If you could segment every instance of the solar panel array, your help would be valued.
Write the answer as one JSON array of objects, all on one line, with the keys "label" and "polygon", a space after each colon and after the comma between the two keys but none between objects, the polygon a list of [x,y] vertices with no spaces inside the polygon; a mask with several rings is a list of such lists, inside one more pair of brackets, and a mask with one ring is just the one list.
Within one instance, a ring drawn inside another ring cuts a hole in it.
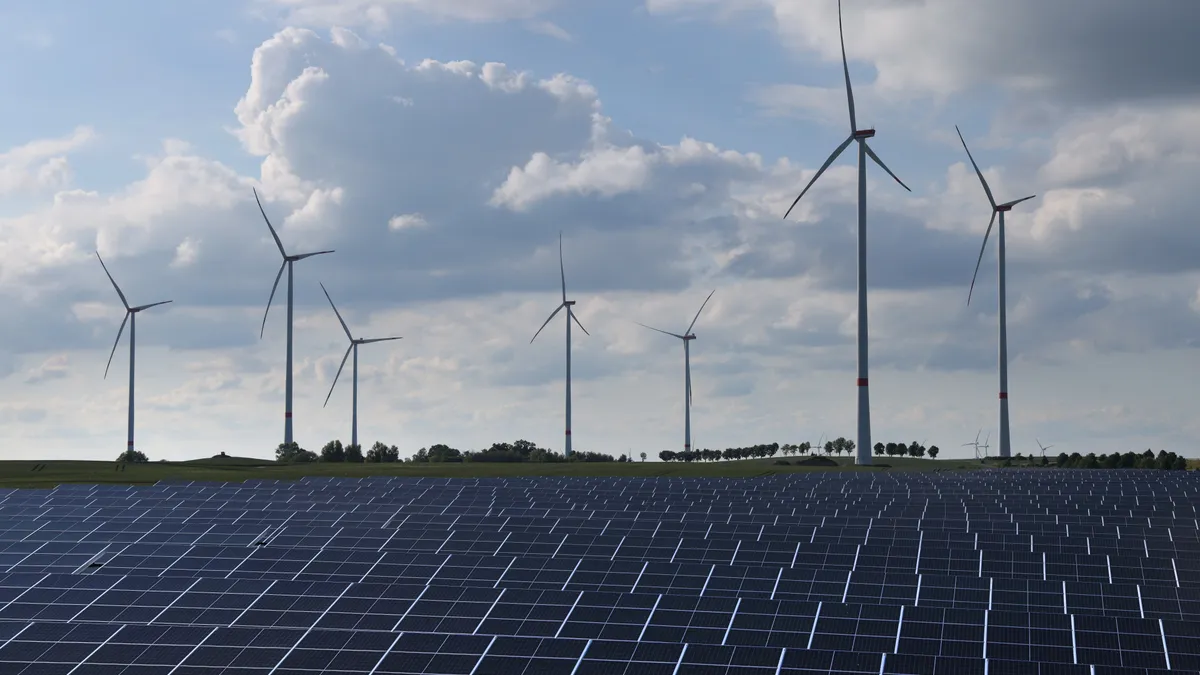
[{"label": "solar panel array", "polygon": [[354,674],[568,675],[791,674],[1118,675],[1200,671],[1200,480],[1191,472],[1013,470],[952,473],[805,473],[746,479],[688,478],[386,478],[103,486],[66,485],[50,490],[0,490],[0,673],[81,675]]}]

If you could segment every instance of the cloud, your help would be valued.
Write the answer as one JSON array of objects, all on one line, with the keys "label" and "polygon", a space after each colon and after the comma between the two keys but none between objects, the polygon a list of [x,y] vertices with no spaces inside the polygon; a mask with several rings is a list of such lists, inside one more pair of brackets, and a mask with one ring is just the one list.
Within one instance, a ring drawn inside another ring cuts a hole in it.
[{"label": "cloud", "polygon": [[427,227],[428,223],[422,214],[418,213],[412,213],[394,216],[388,222],[388,228],[395,231],[413,228],[420,228]]},{"label": "cloud", "polygon": [[[406,336],[360,356],[362,423],[411,449],[449,439],[469,448],[517,433],[550,445],[561,431],[562,326],[556,322],[533,346],[527,342],[558,300],[560,230],[567,287],[590,337],[576,333],[573,356],[578,434],[615,448],[626,442],[674,447],[679,395],[679,354],[633,321],[680,331],[711,288],[719,289],[697,325],[692,356],[699,444],[744,444],[747,419],[764,438],[852,429],[856,269],[856,175],[849,159],[832,167],[787,222],[781,215],[824,155],[767,162],[750,148],[726,148],[692,137],[642,139],[608,116],[595,86],[564,73],[528,71],[504,64],[430,60],[408,63],[347,29],[319,33],[289,27],[261,43],[250,60],[250,82],[235,108],[234,136],[258,164],[249,175],[176,139],[139,158],[144,175],[117,189],[65,188],[24,214],[0,217],[0,340],[25,374],[59,353],[84,366],[43,384],[37,409],[64,423],[59,438],[122,438],[122,385],[99,380],[121,309],[91,252],[98,248],[133,304],[173,298],[172,310],[138,325],[138,373],[147,446],[168,454],[230,441],[269,453],[282,420],[283,313],[277,305],[260,340],[264,306],[281,259],[250,192],[255,188],[287,251],[337,250],[294,265],[297,417],[302,441],[310,446],[347,428],[345,390],[320,407],[346,341],[317,283],[325,283],[354,334]],[[1007,221],[1014,405],[1041,410],[1066,368],[1075,382],[1108,363],[1188,348],[1196,331],[1197,243],[1190,230],[1195,151],[1186,141],[1173,150],[1165,140],[1191,123],[1189,106],[1143,102],[1072,116],[1026,153],[1001,155],[982,146],[975,154],[999,198],[1039,193]],[[970,397],[994,387],[996,319],[994,249],[989,249],[970,309],[965,291],[989,214],[980,188],[953,136],[929,152],[937,171],[910,196],[874,168],[868,176],[871,355],[879,426],[903,434],[923,424],[953,430],[992,418],[994,394],[978,405]],[[809,108],[845,124],[833,90],[807,92]],[[1079,396],[1096,410],[1123,403],[1091,383]],[[46,432],[29,420],[5,429],[12,439]],[[1084,419],[1081,409],[1055,410],[1062,419]],[[946,402],[913,410],[915,399]]]},{"label": "cloud", "polygon": [[[852,61],[867,61],[877,69],[877,86],[893,98],[907,98],[919,93],[942,97],[984,85],[1070,103],[1126,102],[1200,95],[1200,85],[1191,68],[1198,50],[1189,27],[1200,22],[1200,5],[1165,3],[1130,3],[1119,0],[1095,0],[1047,3],[1036,0],[983,0],[967,3],[951,0],[897,3],[886,0],[868,0],[843,6],[847,57]],[[840,61],[836,2],[804,0],[647,0],[648,11],[658,14],[707,14],[727,20],[730,12],[751,9],[769,11],[781,43],[802,52],[815,51],[828,61]],[[1112,50],[1112,44],[1122,44],[1122,50]]]},{"label": "cloud", "polygon": [[264,8],[278,7],[282,20],[288,24],[320,27],[341,26],[360,26],[375,30],[389,27],[396,19],[406,15],[422,15],[441,20],[459,20],[477,22],[502,21],[512,19],[530,19],[545,12],[558,4],[557,0],[256,0]]},{"label": "cloud", "polygon": [[532,21],[527,24],[528,29],[532,32],[550,37],[565,42],[570,42],[574,39],[571,34],[560,26],[552,22],[551,21]]},{"label": "cloud", "polygon": [[84,146],[95,138],[95,133],[90,127],[80,126],[67,136],[30,142],[0,154],[0,196],[31,190],[56,189],[65,187],[71,181],[71,172],[66,155]]},{"label": "cloud", "polygon": [[24,379],[25,384],[30,385],[38,384],[52,380],[67,378],[70,359],[68,354],[57,354],[47,359],[39,366],[29,372]]}]

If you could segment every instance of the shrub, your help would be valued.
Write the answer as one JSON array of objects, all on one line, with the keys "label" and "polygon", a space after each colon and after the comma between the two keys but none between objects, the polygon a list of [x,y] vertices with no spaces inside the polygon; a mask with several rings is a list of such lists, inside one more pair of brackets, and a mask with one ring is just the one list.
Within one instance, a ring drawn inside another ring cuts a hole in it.
[{"label": "shrub", "polygon": [[277,447],[275,455],[278,462],[291,463],[304,463],[317,461],[317,456],[313,453],[300,447],[298,443],[294,442],[290,443],[282,443]]},{"label": "shrub", "polygon": [[368,451],[365,457],[366,461],[379,463],[386,462],[397,462],[399,459],[398,447],[394,445],[388,446],[382,442],[376,441]]},{"label": "shrub", "polygon": [[128,449],[119,455],[116,461],[122,463],[147,463],[150,461],[148,457],[140,451],[132,449]]},{"label": "shrub", "polygon": [[361,463],[365,460],[362,452],[361,445],[355,444],[351,444],[346,446],[345,447],[345,452],[344,461],[356,463]]}]

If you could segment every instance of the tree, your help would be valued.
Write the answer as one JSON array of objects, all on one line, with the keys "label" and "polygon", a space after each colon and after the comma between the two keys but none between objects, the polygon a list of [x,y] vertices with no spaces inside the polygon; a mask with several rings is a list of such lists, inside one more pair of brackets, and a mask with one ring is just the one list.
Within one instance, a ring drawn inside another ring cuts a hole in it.
[{"label": "tree", "polygon": [[362,452],[361,445],[355,444],[345,446],[344,462],[362,463],[365,460]]},{"label": "tree", "polygon": [[344,462],[346,459],[346,452],[340,440],[332,440],[323,447],[320,454],[320,461],[325,462]]},{"label": "tree", "polygon": [[647,452],[642,452],[641,451],[640,456],[642,462],[646,461],[647,456]]},{"label": "tree", "polygon": [[132,449],[128,449],[119,455],[116,461],[119,463],[133,463],[137,464],[142,463],[148,463],[150,460],[145,454],[140,451]]},{"label": "tree", "polygon": [[843,444],[844,451],[849,455],[856,449],[856,442],[850,439],[846,439]]},{"label": "tree", "polygon": [[368,451],[365,458],[367,462],[373,462],[377,463],[388,462],[396,462],[399,458],[398,448],[394,445],[390,447],[381,442],[376,441]]},{"label": "tree", "polygon": [[884,454],[886,447],[882,442],[877,442],[874,446],[874,455],[880,456]]},{"label": "tree", "polygon": [[287,463],[305,463],[318,461],[315,453],[301,448],[297,442],[291,443],[280,443],[276,450],[276,461]]},{"label": "tree", "polygon": [[939,447],[935,445],[928,448],[927,452],[931,459],[936,459],[939,452]]}]

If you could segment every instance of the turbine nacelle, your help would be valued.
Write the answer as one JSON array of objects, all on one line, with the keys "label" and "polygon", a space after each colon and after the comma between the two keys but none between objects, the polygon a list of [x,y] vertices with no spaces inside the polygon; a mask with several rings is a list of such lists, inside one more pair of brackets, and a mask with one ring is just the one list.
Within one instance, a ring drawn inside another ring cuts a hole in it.
[{"label": "turbine nacelle", "polygon": [[1000,212],[1008,212],[1012,210],[1013,206],[1012,204],[1002,204],[1004,205],[999,205],[995,207],[995,211]]},{"label": "turbine nacelle", "polygon": [[576,301],[571,300],[567,300],[562,302],[562,304],[566,306],[572,306],[576,304]]},{"label": "turbine nacelle", "polygon": [[876,133],[875,129],[865,129],[861,130],[857,130],[853,132],[852,137],[855,139],[865,139],[869,138],[874,137]]}]

